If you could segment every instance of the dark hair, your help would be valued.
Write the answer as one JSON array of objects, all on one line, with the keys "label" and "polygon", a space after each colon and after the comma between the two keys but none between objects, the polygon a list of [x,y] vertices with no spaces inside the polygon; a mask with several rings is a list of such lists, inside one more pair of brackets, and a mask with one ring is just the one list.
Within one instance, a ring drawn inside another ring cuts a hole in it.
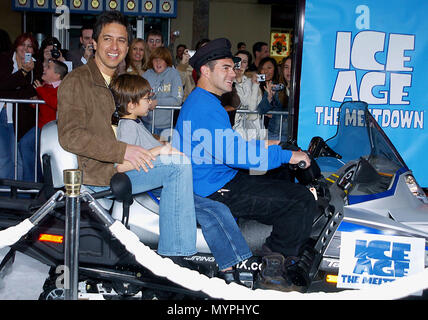
[{"label": "dark hair", "polygon": [[[260,61],[257,72],[260,73],[264,64],[270,62],[273,64],[274,69],[274,73],[272,78],[272,82],[274,83],[278,83],[279,78],[278,65],[275,59],[271,57],[265,57]],[[263,93],[265,91],[264,86],[261,82],[260,87]]]},{"label": "dark hair", "polygon": [[8,32],[3,29],[0,29],[0,53],[5,52],[9,52],[12,48],[12,43],[9,35]]},{"label": "dark hair", "polygon": [[187,49],[187,48],[185,44],[179,44],[178,46],[177,44],[176,50],[181,47],[185,48],[183,49]]},{"label": "dark hair", "polygon": [[164,42],[163,35],[161,31],[156,29],[152,29],[148,31],[146,39],[148,40],[149,36],[160,36],[161,38],[162,43]]},{"label": "dark hair", "polygon": [[245,42],[238,42],[237,47],[238,51],[240,47],[244,45],[246,46]]},{"label": "dark hair", "polygon": [[41,44],[41,51],[43,51],[46,47],[50,45],[54,45],[58,47],[57,48],[59,51],[61,48],[61,44],[57,38],[55,37],[49,36],[43,40]]},{"label": "dark hair", "polygon": [[105,11],[100,15],[99,15],[94,25],[93,32],[93,36],[92,36],[95,41],[98,42],[98,38],[101,33],[103,27],[108,24],[113,23],[117,23],[124,26],[126,28],[128,36],[128,43],[131,43],[132,39],[132,33],[127,19],[125,15],[118,11]]},{"label": "dark hair", "polygon": [[44,50],[50,45],[55,45],[59,51],[60,49],[61,51],[61,44],[57,38],[56,37],[48,36],[42,41],[40,49],[37,55],[36,56],[36,60],[43,63],[44,61]]},{"label": "dark hair", "polygon": [[54,67],[55,73],[60,75],[60,79],[63,80],[65,76],[66,76],[68,72],[68,68],[66,64],[61,61],[57,60],[51,60],[55,65]]},{"label": "dark hair", "polygon": [[83,31],[86,30],[93,30],[94,28],[93,24],[89,22],[85,22],[82,26],[80,30],[80,34],[81,36],[83,35]]},{"label": "dark hair", "polygon": [[25,40],[30,39],[32,43],[33,49],[33,55],[36,55],[38,51],[38,43],[35,38],[31,32],[27,32],[29,33],[24,33],[18,36],[15,40],[13,44],[13,50],[16,50],[17,47],[23,44]]},{"label": "dark hair", "polygon": [[202,38],[204,39],[200,39],[197,43],[195,47],[195,50],[198,50],[199,49],[204,45],[210,41],[208,38]]},{"label": "dark hair", "polygon": [[[204,65],[208,66],[211,71],[213,71],[218,60],[211,60],[207,62]],[[200,67],[199,69],[195,69],[196,71],[197,79],[199,79],[201,75]]]},{"label": "dark hair", "polygon": [[117,111],[120,117],[130,114],[127,109],[129,103],[138,103],[143,97],[151,92],[151,88],[149,82],[144,78],[138,75],[128,74],[121,74],[112,80],[110,87],[112,93],[115,101]]},{"label": "dark hair", "polygon": [[248,59],[248,66],[250,66],[252,62],[252,56],[249,51],[245,50],[238,50],[235,54],[236,57],[238,54],[242,54],[247,55]]},{"label": "dark hair", "polygon": [[269,45],[268,44],[264,42],[258,42],[254,43],[252,48],[253,54],[256,58],[256,52],[260,52],[262,47],[265,46]]}]

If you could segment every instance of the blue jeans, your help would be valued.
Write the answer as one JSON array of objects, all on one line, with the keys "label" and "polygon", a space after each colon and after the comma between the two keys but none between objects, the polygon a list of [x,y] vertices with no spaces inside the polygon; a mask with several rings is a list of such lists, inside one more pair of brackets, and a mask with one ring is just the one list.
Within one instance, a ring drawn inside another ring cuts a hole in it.
[{"label": "blue jeans", "polygon": [[[13,127],[13,123],[7,123],[7,116],[6,107],[2,107],[0,113],[0,178],[7,179],[15,179],[14,156],[14,150],[15,136]],[[22,177],[22,169],[21,162],[22,164],[20,153],[18,148],[18,175],[17,179],[20,180]]]},{"label": "blue jeans", "polygon": [[22,180],[34,182],[34,181],[42,181],[42,174],[40,158],[40,137],[41,131],[37,126],[37,140],[38,144],[37,157],[37,179],[35,180],[35,159],[36,155],[35,142],[36,135],[35,134],[36,127],[33,127],[20,139],[19,144],[19,149],[22,156],[23,175]]},{"label": "blue jeans", "polygon": [[[199,196],[194,193],[196,219],[200,226],[205,239],[218,265],[220,270],[233,266],[244,260],[250,258],[252,254],[231,212],[227,206],[220,202]],[[152,191],[153,195],[157,197],[161,194],[158,188]]]},{"label": "blue jeans", "polygon": [[[160,233],[158,247],[158,254],[168,256],[189,256],[196,253],[196,222],[193,192],[192,169],[190,162],[187,157],[176,155],[161,155],[153,162],[154,168],[149,169],[148,172],[134,170],[126,172],[132,183],[132,193],[136,194],[162,187],[160,196],[159,215],[159,227]],[[107,188],[100,187],[88,186],[96,192]]]},{"label": "blue jeans", "polygon": [[231,212],[227,206],[220,202],[194,195],[195,203],[196,218],[201,227],[205,239],[212,253],[216,260],[220,270],[223,270],[251,257],[252,254]]}]

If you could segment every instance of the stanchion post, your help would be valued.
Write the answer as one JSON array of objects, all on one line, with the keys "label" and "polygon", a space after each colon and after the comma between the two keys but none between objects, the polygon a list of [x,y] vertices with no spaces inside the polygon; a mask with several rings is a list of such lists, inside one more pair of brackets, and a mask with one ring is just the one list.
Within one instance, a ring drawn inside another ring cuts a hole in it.
[{"label": "stanchion post", "polygon": [[63,175],[66,192],[66,201],[65,199],[66,207],[65,240],[64,261],[65,268],[64,279],[64,294],[65,300],[77,300],[78,296],[78,269],[79,247],[80,223],[80,191],[82,180],[82,171],[78,170],[64,170]]}]

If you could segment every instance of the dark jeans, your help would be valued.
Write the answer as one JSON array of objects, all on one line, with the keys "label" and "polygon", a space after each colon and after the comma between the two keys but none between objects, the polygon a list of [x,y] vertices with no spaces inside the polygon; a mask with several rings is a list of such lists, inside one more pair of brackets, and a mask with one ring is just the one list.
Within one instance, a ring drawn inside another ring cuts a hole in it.
[{"label": "dark jeans", "polygon": [[222,202],[228,206],[235,217],[242,217],[248,219],[253,219],[264,224],[272,225],[273,229],[270,235],[266,240],[266,244],[272,251],[281,253],[285,256],[297,256],[301,247],[308,239],[310,235],[313,218],[317,209],[315,199],[309,190],[304,186],[293,183],[286,179],[279,179],[278,176],[288,176],[281,173],[282,170],[288,170],[288,168],[284,167],[276,172],[280,175],[272,174],[268,176],[262,175],[250,175],[244,171],[238,171],[235,177],[224,186],[225,191],[221,192],[217,192],[209,196],[211,199]]}]

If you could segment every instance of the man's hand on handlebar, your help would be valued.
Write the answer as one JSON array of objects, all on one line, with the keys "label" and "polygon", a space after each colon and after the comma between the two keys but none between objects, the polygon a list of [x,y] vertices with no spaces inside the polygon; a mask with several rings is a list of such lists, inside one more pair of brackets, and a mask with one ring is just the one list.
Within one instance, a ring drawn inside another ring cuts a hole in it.
[{"label": "man's hand on handlebar", "polygon": [[299,162],[300,164],[302,161],[306,164],[305,168],[309,167],[311,163],[311,160],[306,152],[300,151],[292,151],[292,155],[288,164],[299,165],[300,168]]}]

